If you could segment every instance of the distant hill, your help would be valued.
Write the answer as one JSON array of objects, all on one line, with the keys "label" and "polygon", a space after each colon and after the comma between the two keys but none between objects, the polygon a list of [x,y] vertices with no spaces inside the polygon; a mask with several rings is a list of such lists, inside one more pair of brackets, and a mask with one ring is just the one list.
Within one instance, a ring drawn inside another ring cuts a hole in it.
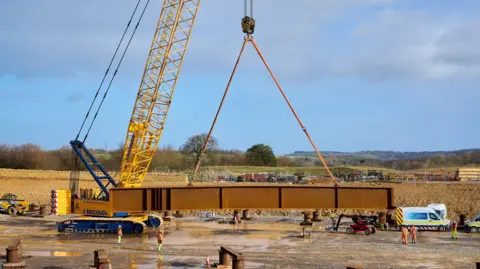
[{"label": "distant hill", "polygon": [[[330,151],[320,152],[326,157],[336,157],[352,159],[377,160],[385,161],[396,160],[411,160],[428,158],[440,155],[461,155],[467,153],[480,152],[480,149],[460,149],[462,150],[448,151],[433,151],[411,152],[383,151],[370,151],[348,152],[344,152]],[[313,151],[296,151],[292,153],[284,156],[290,157],[316,157],[316,153]]]}]

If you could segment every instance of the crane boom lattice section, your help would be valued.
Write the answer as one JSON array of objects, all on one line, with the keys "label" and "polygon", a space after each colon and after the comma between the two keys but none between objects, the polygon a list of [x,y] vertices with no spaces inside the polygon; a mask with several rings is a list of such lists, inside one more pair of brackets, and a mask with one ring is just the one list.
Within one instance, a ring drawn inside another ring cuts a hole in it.
[{"label": "crane boom lattice section", "polygon": [[128,129],[124,148],[119,187],[140,187],[159,143],[178,78],[198,10],[200,0],[165,0],[147,61]]}]

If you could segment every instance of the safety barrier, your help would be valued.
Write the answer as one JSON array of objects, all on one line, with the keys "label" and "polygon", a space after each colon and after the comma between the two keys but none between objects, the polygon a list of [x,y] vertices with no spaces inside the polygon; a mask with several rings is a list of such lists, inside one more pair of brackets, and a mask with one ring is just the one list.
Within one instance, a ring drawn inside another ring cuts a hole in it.
[{"label": "safety barrier", "polygon": [[51,193],[51,214],[56,215],[65,215],[71,212],[71,194],[70,190],[52,190]]}]

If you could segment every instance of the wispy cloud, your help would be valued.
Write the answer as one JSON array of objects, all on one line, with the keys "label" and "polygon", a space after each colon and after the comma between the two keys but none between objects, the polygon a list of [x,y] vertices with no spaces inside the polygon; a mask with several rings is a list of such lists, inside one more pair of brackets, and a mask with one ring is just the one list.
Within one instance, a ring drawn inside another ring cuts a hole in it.
[{"label": "wispy cloud", "polygon": [[336,64],[331,65],[333,74],[345,76],[359,76],[370,80],[403,79],[428,80],[459,79],[467,79],[477,77],[480,73],[480,35],[478,31],[480,25],[480,21],[470,20],[466,18],[449,16],[437,17],[422,11],[399,11],[389,8],[380,12],[370,20],[360,24],[350,38],[350,42],[355,45],[334,53],[335,56],[340,57]]},{"label": "wispy cloud", "polygon": [[[0,19],[0,59],[0,76],[10,74],[21,77],[52,76],[68,76],[78,72],[91,72],[95,74],[103,72],[107,65],[134,6],[135,2],[99,1],[66,2],[58,0],[45,2],[33,2],[26,6],[9,2],[3,4]],[[302,71],[303,61],[308,61],[309,52],[313,47],[313,37],[319,34],[320,27],[329,19],[344,10],[354,6],[389,3],[394,0],[354,0],[332,1],[305,0],[299,5],[286,1],[265,0],[256,2],[254,14],[257,18],[257,33],[262,36],[261,40],[263,50],[269,51],[271,62],[280,68],[279,72],[291,74],[293,69],[299,68],[295,74],[299,75]],[[191,70],[213,72],[231,68],[239,49],[242,38],[240,20],[243,15],[243,1],[204,1],[201,6],[186,61]],[[161,1],[152,1],[141,24],[122,68],[122,73],[129,74],[142,68],[147,55],[156,22],[161,6]],[[248,67],[252,64],[247,60],[244,64]]]},{"label": "wispy cloud", "polygon": [[72,103],[77,102],[85,98],[85,95],[83,93],[79,92],[75,92],[70,94],[67,96],[67,101]]},{"label": "wispy cloud", "polygon": [[[257,1],[254,13],[257,20],[257,41],[278,76],[291,81],[314,80],[322,76],[357,77],[369,80],[402,79],[416,79],[427,80],[476,78],[480,72],[480,52],[479,21],[460,16],[453,16],[412,9],[399,11],[392,7],[399,1],[389,0],[353,0],[331,1],[306,0],[294,5],[288,1],[263,0]],[[31,2],[28,7],[11,2],[2,5],[3,14],[0,18],[0,75],[13,75],[23,77],[51,76],[56,77],[70,76],[79,72],[95,74],[103,74],[134,6],[133,2],[125,3],[109,0],[99,2],[90,0],[79,3],[54,0],[47,2]],[[204,1],[201,6],[185,62],[185,72],[195,73],[210,72],[224,72],[231,69],[240,48],[242,36],[239,23],[243,13],[243,1]],[[119,75],[138,78],[147,55],[161,5],[160,1],[152,1],[127,55]],[[351,26],[342,30],[346,40],[338,40],[330,34],[336,31],[329,22],[340,19]],[[248,52],[242,64],[245,69],[263,69],[253,52]],[[373,7],[365,15],[353,18],[342,17],[348,10]],[[375,15],[377,9],[383,10]]]}]

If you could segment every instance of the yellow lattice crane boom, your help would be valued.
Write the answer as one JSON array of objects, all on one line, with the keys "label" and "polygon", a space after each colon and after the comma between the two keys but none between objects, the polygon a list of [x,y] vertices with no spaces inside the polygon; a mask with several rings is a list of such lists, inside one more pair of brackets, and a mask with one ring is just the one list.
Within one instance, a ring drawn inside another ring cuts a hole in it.
[{"label": "yellow lattice crane boom", "polygon": [[71,205],[71,211],[76,214],[82,214],[83,216],[73,218],[58,224],[57,231],[115,232],[121,223],[124,233],[141,233],[146,226],[158,227],[161,223],[161,219],[154,214],[146,212],[131,212],[128,205],[118,205],[110,194],[109,187],[132,188],[140,187],[150,164],[156,152],[164,127],[166,119],[195,21],[199,6],[201,0],[164,0],[147,60],[128,128],[124,149],[119,180],[115,181],[112,177],[87,148],[84,143],[101,107],[130,43],[150,0],[147,0],[142,12],[123,54],[113,75],[83,141],[78,139],[113,62],[141,1],[139,0],[115,53],[82,124],[76,138],[70,142],[77,158],[74,163],[82,162],[99,186],[99,192],[78,192],[78,170],[72,170],[71,183],[72,198]]},{"label": "yellow lattice crane boom", "polygon": [[201,0],[165,0],[163,6],[148,57],[128,128],[125,142],[119,183],[119,187],[139,187],[142,183],[151,161],[157,149],[165,123],[190,37],[195,21],[199,6]]}]

